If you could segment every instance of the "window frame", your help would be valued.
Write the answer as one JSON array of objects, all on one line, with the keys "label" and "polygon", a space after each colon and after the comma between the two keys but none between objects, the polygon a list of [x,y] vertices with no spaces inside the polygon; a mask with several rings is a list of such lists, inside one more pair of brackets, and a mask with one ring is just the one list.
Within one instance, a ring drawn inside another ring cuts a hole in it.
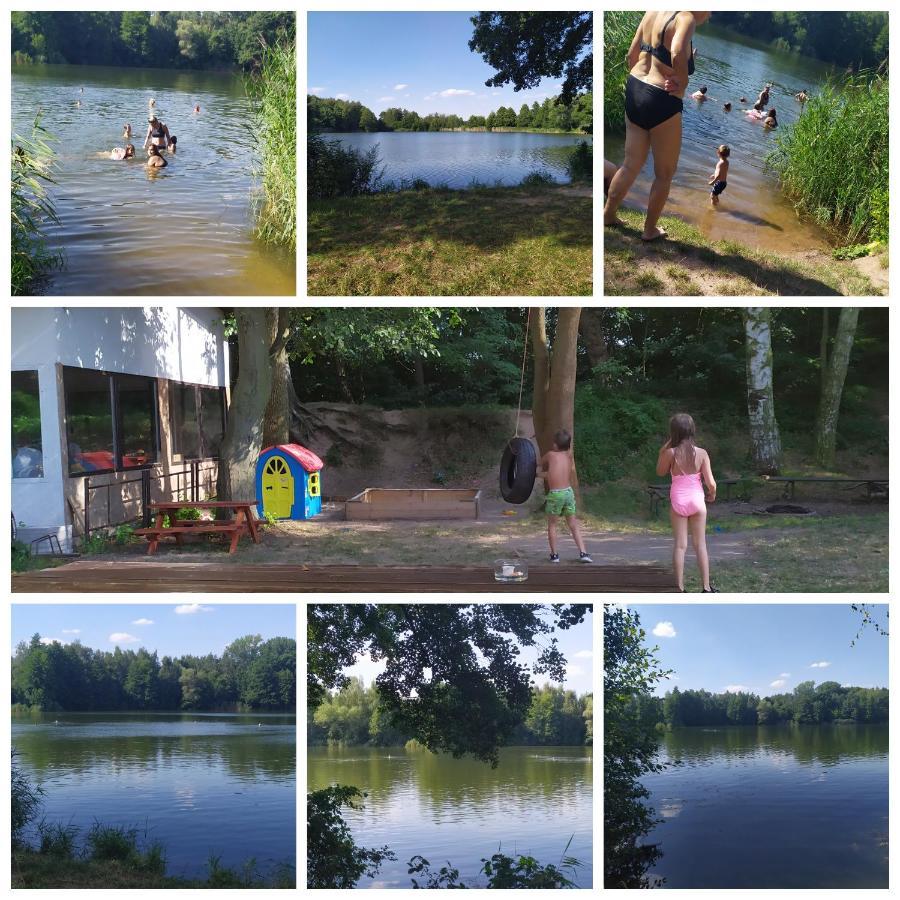
[{"label": "window frame", "polygon": [[[44,456],[43,411],[43,405],[41,399],[41,380],[39,367],[16,368],[11,368],[11,378],[17,374],[26,374],[34,373],[36,379],[39,423],[40,452],[42,457],[41,468],[41,474],[37,476],[17,477],[11,472],[11,480],[13,483],[18,482],[29,482],[47,479],[47,474],[44,468],[43,460]],[[10,410],[10,423],[12,426],[12,416]],[[10,401],[12,393],[12,384],[10,390]]]},{"label": "window frame", "polygon": [[[224,386],[210,385],[174,381],[170,381],[169,404],[169,422],[172,441],[172,455],[178,457],[184,461],[212,459],[220,459],[220,453],[212,454],[206,444],[204,425],[204,414],[201,401],[202,391],[209,390],[216,392],[219,401],[218,408],[220,416],[223,440],[227,423],[227,407]],[[191,389],[194,397],[194,406],[198,436],[199,455],[195,456],[185,454],[181,446],[179,430],[176,426],[176,406],[177,398],[172,395],[183,389]]]}]

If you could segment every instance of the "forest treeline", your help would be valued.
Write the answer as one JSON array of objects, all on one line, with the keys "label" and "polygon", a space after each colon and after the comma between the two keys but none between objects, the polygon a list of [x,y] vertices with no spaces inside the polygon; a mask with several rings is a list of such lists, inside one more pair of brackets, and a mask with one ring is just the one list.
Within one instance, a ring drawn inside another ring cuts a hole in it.
[{"label": "forest treeline", "polygon": [[844,12],[783,11],[734,12],[723,11],[715,13],[712,21],[715,25],[726,27],[740,34],[770,43],[775,49],[803,54],[841,67],[864,68],[875,68],[887,60],[889,44],[888,13],[859,11]]},{"label": "forest treeline", "polygon": [[[313,710],[307,710],[307,740],[310,745],[322,744],[396,746],[404,744],[413,736],[408,732],[394,727],[380,702],[377,687],[373,682],[367,689],[361,679],[353,678],[342,690],[331,695]],[[546,685],[534,689],[529,709],[524,721],[517,726],[509,743],[513,745],[564,745],[575,746],[593,743],[592,694],[578,695],[559,686]]]},{"label": "forest treeline", "polygon": [[360,102],[306,95],[309,132],[350,132],[437,131],[461,128],[487,129],[502,128],[525,128],[538,130],[591,132],[593,110],[592,93],[588,92],[574,98],[571,103],[564,103],[558,98],[547,98],[542,103],[522,104],[518,113],[511,107],[502,106],[486,116],[472,115],[466,119],[454,114],[433,113],[422,116],[417,112],[395,107],[388,108],[378,116]]},{"label": "forest treeline", "polygon": [[41,63],[192,69],[256,69],[264,56],[262,41],[269,45],[276,45],[283,39],[292,44],[295,36],[295,14],[291,12],[149,12],[135,11],[113,12],[11,12],[11,51],[14,64]]},{"label": "forest treeline", "polygon": [[263,641],[260,635],[248,635],[231,642],[221,655],[161,657],[144,649],[104,651],[89,648],[78,642],[64,645],[57,641],[43,643],[38,633],[28,642],[18,644],[12,662],[12,703],[47,711],[221,710],[225,709],[294,710],[296,706],[296,642],[292,638],[276,637]]},{"label": "forest treeline", "polygon": [[873,724],[888,722],[889,713],[889,692],[887,688],[847,687],[833,681],[822,682],[817,687],[812,680],[799,683],[792,692],[761,697],[751,692],[738,691],[714,694],[704,690],[680,690],[676,687],[662,697],[636,695],[634,701],[640,709],[640,717],[645,723],[662,724],[668,727],[724,725],[819,724],[838,722]]}]

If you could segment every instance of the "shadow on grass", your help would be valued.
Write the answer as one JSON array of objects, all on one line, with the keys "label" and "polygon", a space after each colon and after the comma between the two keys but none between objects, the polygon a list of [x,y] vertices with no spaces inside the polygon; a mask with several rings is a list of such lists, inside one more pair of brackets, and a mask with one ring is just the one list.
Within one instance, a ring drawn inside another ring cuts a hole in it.
[{"label": "shadow on grass", "polygon": [[553,189],[493,189],[405,191],[323,201],[310,201],[308,208],[309,236],[308,253],[317,254],[360,248],[390,247],[429,239],[463,245],[479,251],[492,252],[526,239],[551,237],[563,247],[587,248],[592,246],[592,198],[561,194]]},{"label": "shadow on grass", "polygon": [[[841,296],[840,291],[823,281],[796,271],[778,262],[769,263],[742,255],[729,249],[729,242],[721,242],[705,247],[670,236],[662,240],[648,243],[640,240],[640,229],[627,226],[614,229],[606,228],[604,244],[607,252],[630,251],[646,263],[658,262],[659,266],[684,263],[686,257],[697,260],[709,266],[713,274],[723,277],[744,277],[762,291],[777,295],[821,296]],[[642,273],[635,269],[635,277]],[[636,289],[635,294],[643,293]]]}]

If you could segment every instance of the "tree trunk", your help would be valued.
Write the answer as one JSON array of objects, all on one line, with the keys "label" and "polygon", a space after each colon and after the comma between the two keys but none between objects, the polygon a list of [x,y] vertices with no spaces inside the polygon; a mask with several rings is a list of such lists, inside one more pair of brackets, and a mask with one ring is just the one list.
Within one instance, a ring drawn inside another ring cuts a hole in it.
[{"label": "tree trunk", "polygon": [[245,307],[235,309],[239,351],[239,368],[232,395],[225,434],[221,446],[218,470],[217,497],[223,500],[249,500],[255,497],[255,464],[263,445],[263,423],[272,388],[273,375],[272,328],[273,317],[278,318],[277,310],[259,307]]},{"label": "tree trunk", "polygon": [[828,346],[830,338],[829,313],[829,308],[825,307],[822,311],[822,325],[820,337],[820,398],[824,393],[827,375],[828,361]]},{"label": "tree trunk", "polygon": [[590,365],[592,369],[609,360],[609,353],[603,319],[604,310],[593,307],[588,307],[583,309],[580,321],[580,332]]},{"label": "tree trunk", "polygon": [[532,308],[532,341],[535,359],[534,367],[533,414],[536,438],[541,456],[552,449],[554,433],[561,428],[567,430],[572,437],[571,453],[573,458],[572,487],[577,490],[578,485],[574,462],[575,431],[574,426],[574,404],[579,326],[581,307],[561,307],[558,312],[558,319],[551,349],[547,337],[545,308]]},{"label": "tree trunk", "polygon": [[841,308],[834,342],[831,352],[826,375],[823,381],[816,427],[816,463],[827,469],[833,468],[835,460],[836,432],[842,394],[858,322],[859,308]]},{"label": "tree trunk", "polygon": [[775,474],[779,471],[781,458],[781,445],[774,405],[773,374],[770,321],[770,309],[766,307],[746,307],[744,311],[747,395],[751,458],[755,471],[760,474]]},{"label": "tree trunk", "polygon": [[425,405],[427,392],[426,387],[424,364],[424,360],[422,356],[416,355],[413,360],[414,368],[415,385],[417,401],[420,405]]},{"label": "tree trunk", "polygon": [[264,416],[263,448],[289,442],[290,420],[290,408],[289,404],[291,373],[287,347],[282,347],[273,360],[273,376],[271,392]]}]

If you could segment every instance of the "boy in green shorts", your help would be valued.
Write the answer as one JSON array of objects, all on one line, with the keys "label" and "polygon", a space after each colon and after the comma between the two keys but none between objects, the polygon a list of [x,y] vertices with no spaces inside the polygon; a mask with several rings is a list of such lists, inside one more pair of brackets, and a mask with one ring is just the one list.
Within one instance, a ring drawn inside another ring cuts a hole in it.
[{"label": "boy in green shorts", "polygon": [[580,554],[580,562],[591,563],[592,559],[587,553],[576,514],[575,498],[571,483],[574,464],[571,451],[571,436],[564,428],[555,433],[553,449],[545,454],[541,459],[537,474],[546,480],[548,491],[545,500],[545,511],[548,517],[548,537],[550,549],[550,562],[559,564],[560,560],[557,550],[557,519],[564,516]]}]

